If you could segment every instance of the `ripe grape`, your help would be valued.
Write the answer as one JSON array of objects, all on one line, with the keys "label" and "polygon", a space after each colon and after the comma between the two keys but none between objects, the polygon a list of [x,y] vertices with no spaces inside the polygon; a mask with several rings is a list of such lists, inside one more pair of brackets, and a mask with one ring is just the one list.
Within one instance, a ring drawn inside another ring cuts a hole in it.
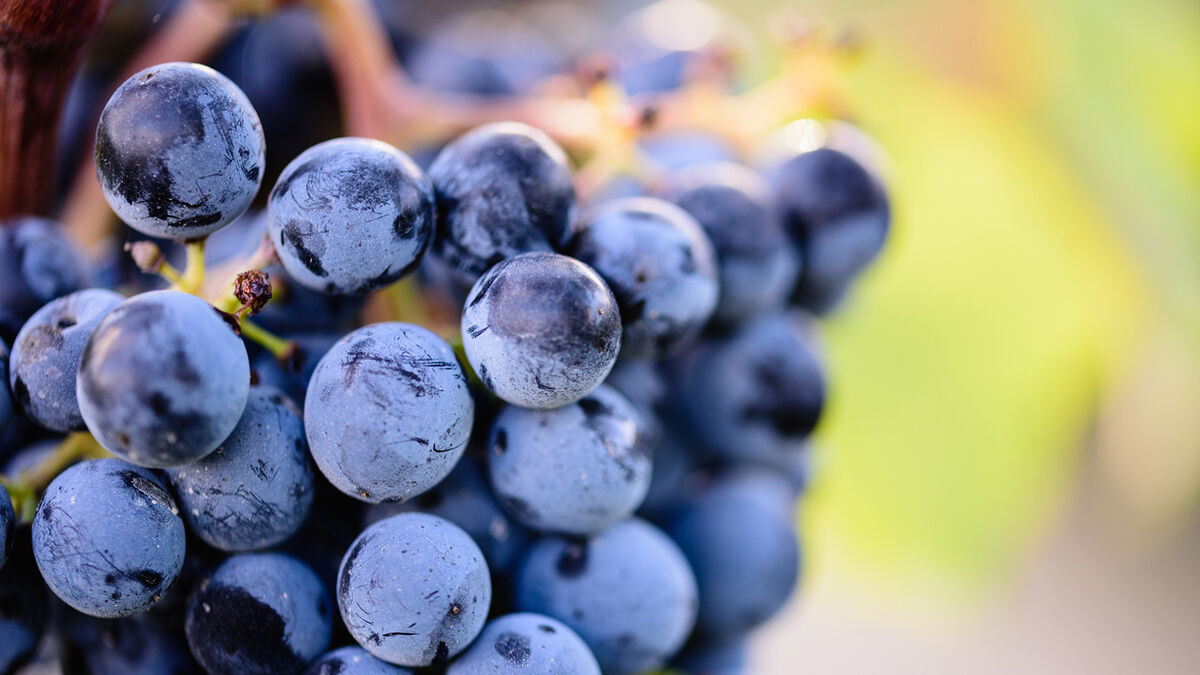
[{"label": "ripe grape", "polygon": [[511,520],[493,495],[478,461],[469,455],[464,457],[446,478],[432,489],[407,502],[372,505],[367,509],[364,522],[368,525],[396,514],[420,511],[444,518],[462,528],[479,546],[494,577],[504,578],[510,574],[524,552],[530,538],[529,532]]},{"label": "ripe grape", "polygon": [[299,411],[276,390],[256,386],[251,389],[241,418],[234,430],[213,452],[193,464],[167,469],[168,478],[179,499],[183,517],[193,533],[214,547],[228,551],[244,551],[264,548],[281,543],[298,530],[307,516],[313,500],[313,475]]},{"label": "ripe grape", "polygon": [[206,66],[192,63],[165,63],[140,71],[124,82],[106,103],[96,131],[95,163],[103,194],[115,213],[133,229],[151,236],[183,240],[203,237],[225,226],[246,211],[260,187],[265,159],[265,142],[258,116],[243,92],[226,77]]},{"label": "ripe grape", "polygon": [[120,294],[103,289],[88,289],[57,298],[41,308],[25,323],[14,342],[9,367],[8,379],[15,399],[29,419],[50,430],[63,433],[84,428],[76,393],[76,376],[81,356],[87,342],[98,323],[107,313],[125,300]]},{"label": "ripe grape", "polygon": [[738,323],[763,312],[783,305],[794,287],[799,269],[799,262],[778,219],[769,186],[757,173],[736,164],[722,163],[701,165],[687,168],[670,177],[667,194],[674,203],[689,213],[701,226],[712,242],[717,258],[720,287],[720,296],[713,318],[726,323]]},{"label": "ripe grape", "polygon": [[560,254],[538,252],[519,255],[501,262],[479,279],[468,296],[461,323],[465,355],[486,388],[504,401],[522,407],[542,409],[558,407],[576,401],[595,389],[605,378],[615,362],[621,343],[621,323],[613,293],[590,267]]},{"label": "ripe grape", "polygon": [[12,557],[0,573],[0,668],[0,672],[9,673],[15,672],[18,666],[33,654],[46,627],[49,607],[49,594],[35,564],[30,543],[30,528],[23,527],[15,531],[18,539],[11,548]]},{"label": "ripe grape", "polygon": [[80,614],[64,612],[62,636],[67,643],[64,658],[66,672],[85,672],[91,675],[157,675],[164,673],[179,675],[200,672],[187,647],[182,618],[174,612],[164,616],[162,612],[154,611],[116,619],[99,619]]},{"label": "ripe grape", "polygon": [[277,553],[232,555],[198,584],[188,602],[185,629],[191,652],[204,670],[212,675],[242,675],[286,673],[299,673],[329,645],[331,632],[332,608],[327,591],[313,571],[289,555]]},{"label": "ripe grape", "polygon": [[14,543],[14,532],[16,524],[16,517],[12,500],[4,486],[0,484],[0,569],[2,569],[10,554]]},{"label": "ripe grape", "polygon": [[701,345],[680,361],[675,394],[698,438],[715,454],[728,459],[766,463],[786,463],[789,458],[802,451],[823,410],[826,386],[823,367],[816,354],[812,338],[798,316],[784,313],[764,315],[744,326],[733,336]]},{"label": "ripe grape", "polygon": [[89,273],[88,267],[67,238],[63,229],[58,223],[44,218],[27,216],[0,221],[0,339],[11,342],[25,321],[37,310],[51,300],[85,287]]},{"label": "ripe grape", "polygon": [[412,667],[443,663],[466,648],[482,629],[491,601],[492,589],[487,566],[479,548],[462,529],[446,520],[428,514],[404,513],[379,521],[362,532],[346,554],[339,573],[337,597],[343,619],[352,636],[371,654],[388,662]]},{"label": "ripe grape", "polygon": [[698,333],[711,316],[718,299],[717,267],[712,245],[696,221],[679,207],[658,199],[636,197],[613,201],[599,207],[585,222],[570,246],[572,255],[594,268],[610,287],[620,307],[623,326],[622,353],[623,357],[651,357],[663,355]]},{"label": "ripe grape", "polygon": [[111,618],[135,614],[158,602],[174,582],[183,565],[185,550],[184,526],[174,500],[151,471],[116,459],[87,460],[64,471],[50,483],[32,524],[33,553],[46,584],[60,599],[79,611],[94,617]]},{"label": "ripe grape", "polygon": [[821,148],[797,155],[776,170],[773,182],[783,215],[785,227],[802,259],[802,268],[795,295],[804,306],[814,311],[823,312],[835,305],[853,280],[881,251],[890,227],[891,212],[887,194],[880,182],[861,164],[849,155],[831,148]]},{"label": "ripe grape", "polygon": [[712,643],[704,643],[699,646],[686,648],[675,661],[673,666],[685,673],[701,673],[705,675],[742,675],[752,672],[749,668],[748,645],[746,639]]},{"label": "ripe grape", "polygon": [[[700,496],[692,500],[672,520],[667,530],[691,563],[699,589],[698,631],[710,639],[721,641],[739,638],[770,618],[783,607],[797,583],[799,572],[799,545],[793,530],[791,508],[780,508],[780,500],[791,506],[790,488],[783,479],[765,473],[739,480],[719,480]],[[777,481],[789,495],[785,501],[772,498],[770,493],[779,493]]]},{"label": "ripe grape", "polygon": [[638,673],[662,666],[683,644],[695,622],[697,605],[696,579],[681,551],[660,530],[639,519],[631,517],[586,540],[547,537],[534,544],[517,578],[517,603],[519,610],[542,613],[556,618],[577,632],[589,644],[604,672],[619,675]]},{"label": "ripe grape", "polygon": [[333,346],[316,367],[306,395],[304,415],[308,440],[314,459],[323,474],[341,491],[360,500],[374,503],[405,500],[432,488],[450,472],[463,454],[473,424],[474,408],[467,381],[449,344],[426,329],[405,323],[379,323],[355,330]]},{"label": "ripe grape", "polygon": [[532,529],[578,535],[594,533],[632,514],[644,498],[650,482],[651,459],[637,442],[639,421],[633,406],[617,391],[604,385],[573,404],[551,410],[529,410],[507,406],[494,421],[489,438],[488,474],[498,499],[512,517]]},{"label": "ripe grape", "polygon": [[399,279],[414,267],[426,248],[434,228],[434,206],[432,188],[429,181],[409,157],[382,141],[359,138],[338,138],[311,147],[286,166],[271,193],[268,204],[270,234],[283,265],[292,279],[312,290],[335,295],[353,295],[379,288]]},{"label": "ripe grape", "polygon": [[99,322],[82,354],[76,390],[83,419],[96,439],[113,454],[139,465],[157,468],[187,464],[206,456],[226,438],[240,420],[249,390],[249,362],[243,343],[212,306],[197,297],[177,291],[156,291],[136,296],[119,305]]},{"label": "ripe grape", "polygon": [[330,651],[312,663],[306,671],[304,675],[411,675],[412,671],[383,661],[374,657],[370,653],[358,646],[347,646]]},{"label": "ripe grape", "polygon": [[14,403],[9,388],[9,353],[4,341],[0,339],[0,438],[2,438],[14,413],[13,407]]},{"label": "ripe grape", "polygon": [[542,131],[518,123],[497,123],[479,127],[453,141],[443,149],[429,169],[438,202],[438,227],[431,250],[451,266],[462,285],[469,286],[493,266],[505,259],[526,252],[555,250],[564,246],[569,236],[575,201],[574,187],[564,151]]},{"label": "ripe grape", "polygon": [[471,647],[450,665],[446,675],[473,675],[480,674],[517,675],[525,673],[560,673],[566,675],[600,675],[600,667],[588,646],[576,633],[564,624],[548,616],[531,613],[515,613],[498,617],[487,624]]}]

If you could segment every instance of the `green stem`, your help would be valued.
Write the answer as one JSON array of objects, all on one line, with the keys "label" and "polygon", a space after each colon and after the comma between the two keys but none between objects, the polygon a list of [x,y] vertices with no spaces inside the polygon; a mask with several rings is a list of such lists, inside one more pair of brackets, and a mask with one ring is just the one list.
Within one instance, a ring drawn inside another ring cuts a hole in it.
[{"label": "green stem", "polygon": [[178,283],[180,290],[195,295],[202,294],[205,272],[205,239],[202,238],[186,242],[186,265],[182,278]]},{"label": "green stem", "polygon": [[295,345],[292,341],[286,340],[266,330],[249,320],[243,319],[240,323],[243,336],[261,345],[278,359],[287,359],[295,349]]},{"label": "green stem", "polygon": [[30,522],[35,514],[41,495],[52,480],[69,466],[82,459],[98,459],[112,456],[87,432],[76,432],[67,436],[56,448],[33,467],[14,478],[0,476],[0,482],[9,493],[21,522]]}]

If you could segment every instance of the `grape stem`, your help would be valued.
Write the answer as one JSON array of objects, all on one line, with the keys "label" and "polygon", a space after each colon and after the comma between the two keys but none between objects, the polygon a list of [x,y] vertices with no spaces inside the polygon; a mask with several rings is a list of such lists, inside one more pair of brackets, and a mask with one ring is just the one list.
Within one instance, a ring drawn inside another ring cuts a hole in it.
[{"label": "grape stem", "polygon": [[205,275],[205,237],[185,242],[186,256],[186,263],[183,275],[176,283],[178,289],[197,296],[202,293]]},{"label": "grape stem", "polygon": [[295,353],[297,348],[295,342],[280,337],[268,331],[247,319],[241,319],[240,324],[242,336],[261,345],[278,360],[282,362],[288,361]]},{"label": "grape stem", "polygon": [[84,431],[70,434],[64,438],[56,448],[34,466],[15,477],[0,476],[0,484],[3,484],[12,500],[18,517],[21,522],[30,522],[35,514],[41,495],[52,480],[69,466],[81,460],[107,458],[113,456],[101,446],[90,433]]}]

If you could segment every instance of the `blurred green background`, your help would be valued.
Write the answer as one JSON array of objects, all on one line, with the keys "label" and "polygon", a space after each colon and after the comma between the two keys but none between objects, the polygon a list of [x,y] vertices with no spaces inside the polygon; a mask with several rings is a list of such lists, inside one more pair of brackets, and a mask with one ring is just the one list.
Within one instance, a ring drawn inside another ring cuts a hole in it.
[{"label": "blurred green background", "polygon": [[[896,234],[849,304],[824,327],[833,381],[833,403],[820,429],[815,486],[802,506],[808,556],[807,591],[763,643],[773,673],[788,655],[811,649],[797,663],[858,671],[880,665],[887,672],[998,672],[1006,667],[1048,672],[1142,672],[1195,672],[1199,651],[1191,632],[1200,624],[1200,510],[1200,13],[1200,3],[1180,0],[861,0],[799,3],[799,9],[857,33],[863,44],[861,56],[834,81],[856,119],[887,150],[896,209]],[[745,1],[720,3],[750,25],[760,25],[778,3]]]}]

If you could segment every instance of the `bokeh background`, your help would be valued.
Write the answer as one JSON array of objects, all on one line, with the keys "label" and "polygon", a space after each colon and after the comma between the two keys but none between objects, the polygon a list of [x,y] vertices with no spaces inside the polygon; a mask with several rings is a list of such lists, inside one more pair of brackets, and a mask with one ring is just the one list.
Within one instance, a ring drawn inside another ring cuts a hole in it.
[{"label": "bokeh background", "polygon": [[[856,118],[889,152],[896,213],[895,236],[852,300],[824,326],[835,396],[819,437],[814,486],[802,506],[808,558],[804,592],[759,640],[754,656],[761,672],[1196,673],[1200,651],[1200,335],[1200,3],[1172,0],[859,0],[803,3],[801,9],[856,32],[862,54],[834,80]],[[778,5],[744,0],[723,4],[749,25]]]}]

